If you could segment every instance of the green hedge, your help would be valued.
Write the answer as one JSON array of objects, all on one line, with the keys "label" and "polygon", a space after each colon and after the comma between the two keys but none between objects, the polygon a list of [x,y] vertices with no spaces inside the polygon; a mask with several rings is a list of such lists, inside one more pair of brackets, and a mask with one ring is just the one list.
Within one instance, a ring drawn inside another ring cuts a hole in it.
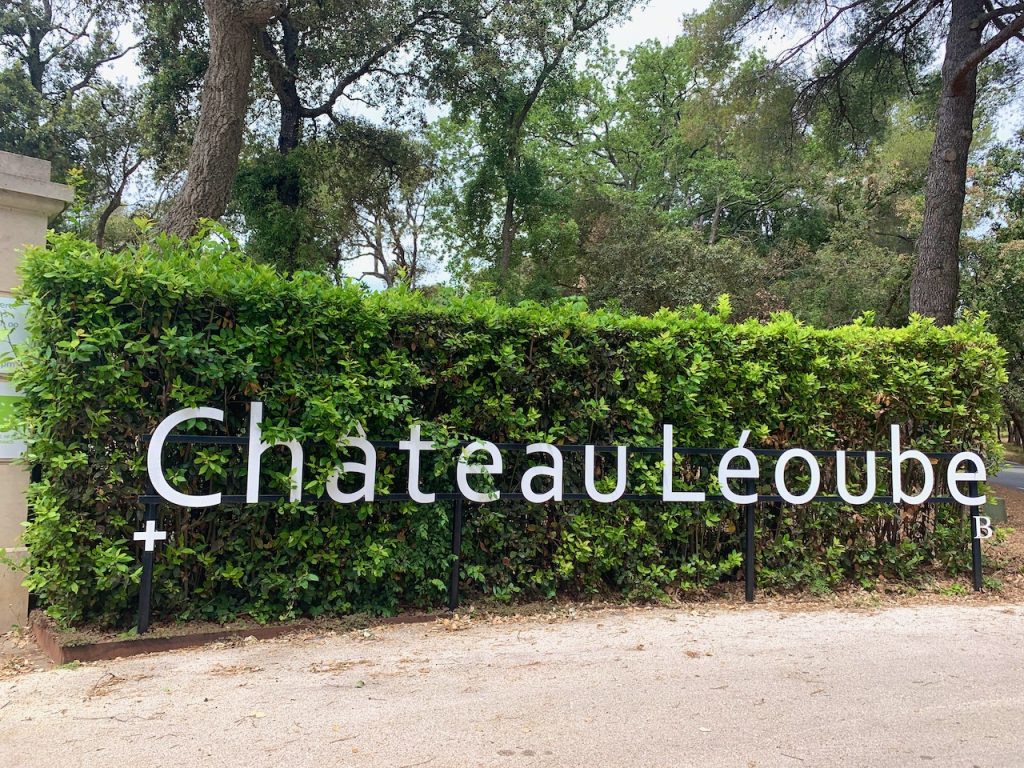
[{"label": "green hedge", "polygon": [[[17,377],[29,443],[28,460],[42,471],[32,488],[33,518],[24,536],[31,552],[29,586],[53,615],[65,621],[131,622],[141,573],[133,537],[146,476],[144,440],[164,416],[187,405],[225,408],[228,434],[245,434],[249,401],[265,403],[264,435],[294,437],[307,445],[306,490],[318,494],[339,455],[335,441],[361,423],[373,439],[404,439],[412,422],[423,422],[442,442],[475,437],[496,441],[660,445],[662,423],[675,424],[677,445],[732,447],[743,429],[751,429],[753,446],[886,447],[889,424],[897,422],[920,450],[990,450],[1000,407],[1002,352],[977,318],[943,330],[921,320],[897,331],[860,325],[815,331],[782,314],[767,323],[729,323],[726,302],[718,314],[691,311],[636,318],[566,305],[504,307],[482,298],[429,297],[401,290],[376,294],[304,273],[288,279],[249,261],[220,235],[182,244],[167,239],[114,255],[67,236],[55,236],[48,249],[29,252],[22,272],[32,341]],[[173,536],[158,552],[153,611],[159,616],[224,618],[244,613],[262,619],[443,605],[450,543],[449,504],[392,503],[368,505],[272,504],[193,510],[164,508],[160,522]],[[644,598],[693,589],[735,577],[740,563],[741,512],[728,504],[529,504],[467,505],[462,577],[465,593],[507,598],[604,593]],[[811,505],[799,509],[764,505],[758,512],[759,585],[826,589],[847,579],[910,578],[930,567],[961,568],[968,539],[963,513],[955,508]],[[166,462],[183,491],[242,493],[246,465],[242,448],[169,447]],[[660,493],[660,464],[652,457],[631,464],[630,493]],[[266,455],[264,491],[287,488],[286,450]],[[391,454],[381,456],[379,489],[404,490],[404,466]],[[437,461],[431,482],[441,490],[451,462]],[[523,458],[507,456],[506,473],[518,478]],[[581,484],[567,464],[566,482]]]}]

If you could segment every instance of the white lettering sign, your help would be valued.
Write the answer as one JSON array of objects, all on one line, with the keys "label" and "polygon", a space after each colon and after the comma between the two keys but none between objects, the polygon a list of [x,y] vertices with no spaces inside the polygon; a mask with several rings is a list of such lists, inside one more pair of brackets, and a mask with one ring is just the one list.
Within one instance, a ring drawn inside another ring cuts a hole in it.
[{"label": "white lettering sign", "polygon": [[[216,408],[186,408],[169,415],[157,427],[148,446],[147,467],[152,486],[160,497],[173,504],[188,507],[209,507],[221,503],[221,492],[201,496],[182,493],[169,485],[163,466],[164,445],[175,428],[195,418],[224,422],[224,412]],[[345,504],[375,501],[378,449],[358,425],[358,436],[340,438],[339,447],[362,451],[363,461],[344,461],[328,476],[325,495],[333,501]],[[931,497],[935,486],[934,461],[921,451],[902,448],[899,425],[890,426],[891,494],[884,499],[911,505],[921,504]],[[293,502],[302,500],[304,451],[296,440],[268,442],[262,438],[263,403],[251,402],[247,447],[246,503],[257,503],[260,498],[260,469],[263,455],[275,446],[289,450],[292,482],[288,498]],[[717,468],[719,498],[741,505],[753,504],[760,498],[761,468],[756,451],[747,446],[751,431],[743,430],[735,446],[723,453]],[[821,493],[822,471],[818,456],[806,449],[794,448],[783,451],[777,458],[772,479],[779,498],[791,505],[809,504]],[[504,457],[496,443],[475,440],[461,449],[456,462],[455,484],[460,495],[471,502],[486,503],[498,500],[503,494],[499,489],[481,490],[470,483],[471,476],[484,475],[494,478],[504,473]],[[513,447],[546,458],[546,462],[527,467],[520,480],[518,496],[531,503],[559,502],[564,499],[563,454],[559,447],[545,442]],[[582,482],[587,495],[576,494],[573,498],[588,498],[601,503],[612,503],[624,497],[628,484],[628,445],[604,449],[615,453],[615,485],[611,491],[598,491],[597,447],[585,445]],[[986,495],[970,495],[961,488],[964,483],[974,484],[986,481],[985,462],[974,452],[959,452],[948,462],[945,479],[952,500],[971,507],[986,504]],[[398,449],[408,454],[407,496],[416,503],[434,503],[438,493],[422,489],[420,464],[424,454],[436,450],[434,441],[422,438],[422,424],[412,424],[408,439],[399,441]],[[844,502],[856,506],[877,500],[876,451],[865,451],[864,488],[858,495],[849,489],[849,463],[846,450],[835,451],[835,490]],[[676,491],[673,487],[675,452],[672,424],[665,424],[662,447],[642,450],[661,453],[662,475],[661,501],[702,503],[709,497],[701,490]],[[790,466],[807,480],[803,491],[792,489],[786,475]],[[362,477],[361,487],[353,491],[341,491],[341,478],[348,474]],[[992,534],[988,518],[974,518],[985,521],[985,528],[976,530],[975,537],[986,538]],[[731,487],[734,480],[749,481],[742,492]],[[486,454],[486,462],[473,460],[479,454]]]}]

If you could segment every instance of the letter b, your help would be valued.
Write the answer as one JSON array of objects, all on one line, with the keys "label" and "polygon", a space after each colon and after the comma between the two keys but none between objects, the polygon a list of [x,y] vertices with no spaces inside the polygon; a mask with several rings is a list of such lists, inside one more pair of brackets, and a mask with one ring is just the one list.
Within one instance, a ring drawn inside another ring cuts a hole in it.
[{"label": "letter b", "polygon": [[974,538],[979,539],[988,539],[992,537],[994,531],[992,527],[991,518],[979,515],[972,518],[974,523]]}]

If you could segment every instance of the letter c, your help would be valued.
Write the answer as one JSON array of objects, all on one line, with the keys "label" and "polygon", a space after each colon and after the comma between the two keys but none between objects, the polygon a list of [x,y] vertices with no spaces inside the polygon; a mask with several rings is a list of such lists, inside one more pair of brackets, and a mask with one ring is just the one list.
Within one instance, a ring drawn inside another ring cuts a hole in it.
[{"label": "letter c", "polygon": [[182,493],[174,489],[166,480],[162,464],[162,453],[165,441],[175,427],[184,422],[193,419],[209,419],[224,423],[224,412],[220,409],[205,407],[182,409],[166,417],[153,433],[148,449],[147,460],[147,468],[150,481],[157,494],[170,503],[178,506],[195,508],[217,506],[221,500],[221,493],[200,496],[196,496]]}]

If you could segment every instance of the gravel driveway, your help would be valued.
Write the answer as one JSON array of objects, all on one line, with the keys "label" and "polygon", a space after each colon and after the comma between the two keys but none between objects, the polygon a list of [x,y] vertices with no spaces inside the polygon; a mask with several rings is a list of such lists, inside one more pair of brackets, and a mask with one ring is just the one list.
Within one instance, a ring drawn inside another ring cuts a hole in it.
[{"label": "gravel driveway", "polygon": [[457,766],[908,766],[1024,766],[1024,606],[925,605],[870,612],[827,610],[782,613],[765,608],[610,610],[580,613],[574,620],[518,619],[391,626],[364,631],[211,647],[31,673],[0,682],[0,766],[386,766],[390,768]]}]

